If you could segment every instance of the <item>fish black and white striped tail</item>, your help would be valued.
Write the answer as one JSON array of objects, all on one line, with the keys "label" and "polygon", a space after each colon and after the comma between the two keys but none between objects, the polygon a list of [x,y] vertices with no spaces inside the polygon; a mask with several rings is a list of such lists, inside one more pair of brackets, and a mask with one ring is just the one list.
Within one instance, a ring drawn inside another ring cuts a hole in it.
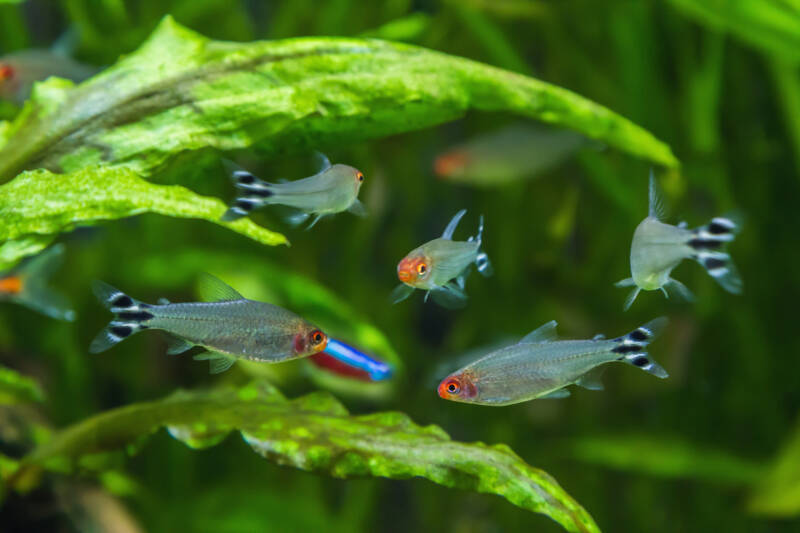
[{"label": "fish black and white striped tail", "polygon": [[153,306],[138,301],[102,281],[93,281],[92,288],[94,293],[101,303],[115,315],[111,322],[93,339],[89,349],[90,353],[99,353],[105,351],[134,333],[148,328],[147,323],[154,316],[149,310]]},{"label": "fish black and white striped tail", "polygon": [[725,245],[733,240],[740,229],[734,219],[726,217],[716,217],[708,224],[692,231],[692,237],[687,243],[693,250],[692,258],[699,262],[718,283],[729,292],[737,294],[742,292],[742,282],[737,270],[733,264],[729,254],[722,250]]},{"label": "fish black and white striped tail", "polygon": [[226,161],[225,166],[229,169],[232,180],[236,188],[240,191],[234,203],[225,213],[220,220],[225,221],[232,221],[248,215],[253,210],[261,207],[269,203],[267,199],[274,195],[273,185],[258,178],[249,172],[238,167],[234,164]]},{"label": "fish black and white striped tail", "polygon": [[482,248],[482,238],[484,227],[484,220],[482,214],[479,219],[478,234],[469,238],[468,242],[476,241],[479,246],[478,253],[474,261],[474,262],[479,273],[486,277],[488,277],[492,275],[494,271],[491,263],[486,253]]},{"label": "fish black and white striped tail", "polygon": [[663,379],[668,377],[668,373],[656,362],[651,358],[647,352],[646,347],[663,329],[667,322],[667,318],[659,317],[636,329],[626,335],[614,340],[618,343],[612,350],[612,352],[619,355],[618,361],[625,362]]}]

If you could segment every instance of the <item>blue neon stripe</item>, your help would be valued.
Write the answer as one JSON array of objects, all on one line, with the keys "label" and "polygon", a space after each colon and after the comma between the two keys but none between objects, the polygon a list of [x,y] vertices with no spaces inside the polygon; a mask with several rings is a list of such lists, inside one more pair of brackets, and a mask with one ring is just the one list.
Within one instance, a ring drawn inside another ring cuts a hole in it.
[{"label": "blue neon stripe", "polygon": [[325,351],[326,352],[337,359],[351,366],[358,368],[367,372],[372,380],[377,381],[388,379],[392,374],[392,370],[390,366],[383,362],[375,359],[359,351],[354,348],[335,339],[329,338]]}]

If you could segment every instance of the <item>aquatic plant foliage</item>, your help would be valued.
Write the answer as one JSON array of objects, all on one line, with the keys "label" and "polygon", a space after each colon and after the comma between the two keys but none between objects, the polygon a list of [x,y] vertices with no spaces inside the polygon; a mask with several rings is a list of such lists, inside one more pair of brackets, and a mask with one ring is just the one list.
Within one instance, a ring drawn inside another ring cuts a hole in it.
[{"label": "aquatic plant foliage", "polygon": [[20,467],[9,482],[29,476],[42,468],[65,472],[100,464],[107,453],[138,449],[142,438],[163,427],[174,437],[192,448],[205,448],[220,443],[231,431],[238,431],[255,452],[276,463],[310,471],[325,472],[337,478],[372,476],[400,479],[422,477],[444,486],[500,495],[521,508],[547,515],[571,532],[599,532],[590,515],[568,495],[549,474],[527,464],[506,446],[455,442],[437,426],[417,426],[404,413],[390,412],[353,416],[333,397],[326,393],[314,393],[289,401],[266,382],[255,382],[243,387],[190,392],[180,391],[162,400],[129,405],[94,416],[65,429],[20,461]]}]

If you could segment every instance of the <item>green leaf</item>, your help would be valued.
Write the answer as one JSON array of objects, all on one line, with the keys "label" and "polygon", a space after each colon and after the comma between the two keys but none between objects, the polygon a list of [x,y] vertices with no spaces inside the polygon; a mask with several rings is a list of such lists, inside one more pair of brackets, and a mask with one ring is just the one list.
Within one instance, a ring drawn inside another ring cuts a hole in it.
[{"label": "green leaf", "polygon": [[739,39],[768,53],[780,55],[787,60],[796,61],[800,60],[800,5],[782,0],[669,0],[673,5],[685,15],[706,26],[730,32]]},{"label": "green leaf", "polygon": [[40,402],[44,400],[44,395],[40,387],[36,381],[29,377],[20,374],[15,371],[0,365],[0,405],[8,405],[29,402]]},{"label": "green leaf", "polygon": [[283,236],[265,229],[244,218],[228,224],[219,220],[227,207],[219,200],[198,195],[181,186],[155,185],[141,179],[132,171],[126,168],[96,167],[61,175],[42,170],[25,172],[9,183],[0,186],[0,241],[7,241],[0,248],[0,271],[12,266],[19,259],[47,246],[56,235],[83,226],[145,213],[156,213],[175,217],[203,219],[223,226],[264,244],[274,245],[288,242]]},{"label": "green leaf", "polygon": [[400,479],[423,477],[441,485],[500,495],[519,507],[549,516],[569,531],[599,531],[591,517],[546,473],[528,465],[504,445],[466,444],[452,441],[438,426],[416,426],[407,415],[396,412],[351,416],[336,399],[326,393],[315,393],[289,402],[275,389],[264,383],[254,383],[242,388],[224,388],[211,391],[179,392],[163,400],[130,405],[91,417],[56,434],[50,442],[37,449],[24,459],[15,477],[22,477],[42,467],[68,472],[80,462],[83,467],[101,462],[104,455],[131,446],[160,427],[167,427],[171,435],[193,448],[203,448],[217,444],[231,431],[238,430],[244,439],[255,451],[271,461],[309,471],[324,472],[336,477],[373,476]]},{"label": "green leaf", "polygon": [[671,479],[691,479],[731,485],[747,485],[760,478],[764,470],[762,463],[742,458],[723,450],[706,448],[675,437],[638,434],[584,437],[569,441],[564,448],[570,456],[582,461],[615,469]]},{"label": "green leaf", "polygon": [[186,29],[167,17],[138,51],[74,89],[41,84],[6,134],[7,141],[0,152],[0,180],[9,179],[25,167],[67,172],[103,163],[127,166],[145,178],[177,153],[209,147],[228,150],[256,147],[272,155],[286,149],[316,147],[334,142],[339,145],[428,127],[461,117],[469,110],[504,111],[570,128],[637,156],[672,167],[679,164],[667,146],[635,124],[605,108],[564,89],[530,78],[464,59],[413,46],[374,40],[335,38],[304,38],[250,43],[214,42]]},{"label": "green leaf", "polygon": [[754,488],[748,502],[748,508],[751,513],[779,517],[800,516],[800,429],[796,429],[772,461],[763,477]]}]

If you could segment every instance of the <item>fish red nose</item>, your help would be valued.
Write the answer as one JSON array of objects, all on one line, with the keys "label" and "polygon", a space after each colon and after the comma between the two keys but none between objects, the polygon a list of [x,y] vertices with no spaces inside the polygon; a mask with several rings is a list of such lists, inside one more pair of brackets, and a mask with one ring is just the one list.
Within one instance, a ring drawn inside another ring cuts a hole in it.
[{"label": "fish red nose", "polygon": [[407,283],[411,282],[412,278],[412,275],[409,271],[405,270],[398,270],[398,277],[401,282]]},{"label": "fish red nose", "polygon": [[398,263],[397,272],[399,280],[405,283],[409,283],[414,279],[413,271],[414,263],[413,259],[405,258]]}]

